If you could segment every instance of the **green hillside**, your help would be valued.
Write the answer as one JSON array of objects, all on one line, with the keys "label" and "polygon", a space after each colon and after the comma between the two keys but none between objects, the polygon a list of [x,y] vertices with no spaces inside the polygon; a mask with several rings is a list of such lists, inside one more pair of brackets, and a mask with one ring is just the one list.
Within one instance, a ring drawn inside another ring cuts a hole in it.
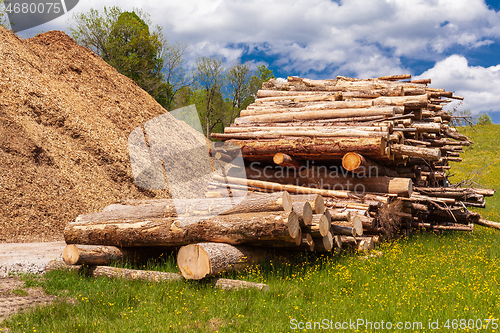
[{"label": "green hillside", "polygon": [[500,125],[482,125],[484,126],[465,127],[460,129],[460,132],[468,136],[474,143],[471,147],[466,147],[464,153],[460,154],[463,160],[461,163],[451,163],[452,167],[449,174],[454,176],[449,179],[453,183],[465,182],[475,187],[494,188],[497,192],[494,197],[486,198],[486,209],[475,209],[486,219],[500,222],[500,138]]}]

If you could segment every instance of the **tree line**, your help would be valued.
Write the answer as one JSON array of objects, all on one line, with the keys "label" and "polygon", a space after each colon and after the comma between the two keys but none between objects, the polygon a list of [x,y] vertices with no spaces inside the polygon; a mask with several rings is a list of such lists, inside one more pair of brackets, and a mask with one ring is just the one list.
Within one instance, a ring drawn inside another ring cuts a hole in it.
[{"label": "tree line", "polygon": [[186,66],[186,58],[190,53],[189,45],[183,42],[169,43],[164,36],[160,25],[153,25],[148,14],[138,8],[128,13],[115,6],[109,8],[105,6],[102,12],[93,9],[85,13],[74,13],[68,23],[71,36],[79,44],[92,50],[120,73],[132,79],[161,105],[168,110],[172,110],[195,103],[204,131],[208,138],[212,132],[220,132],[239,115],[240,110],[244,109],[255,100],[256,93],[264,81],[274,77],[272,71],[263,64],[252,70],[249,63],[238,63],[228,68],[224,66],[222,58],[199,56],[193,65]]}]

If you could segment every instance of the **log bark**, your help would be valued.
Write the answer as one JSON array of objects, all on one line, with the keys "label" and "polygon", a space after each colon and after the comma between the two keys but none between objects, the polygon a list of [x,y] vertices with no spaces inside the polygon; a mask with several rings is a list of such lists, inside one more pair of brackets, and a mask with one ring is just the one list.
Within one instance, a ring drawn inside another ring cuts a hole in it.
[{"label": "log bark", "polygon": [[130,262],[136,262],[146,260],[161,251],[155,251],[150,248],[121,248],[112,246],[92,245],[71,244],[66,246],[63,252],[63,260],[68,265],[108,265],[113,262],[117,261]]},{"label": "log bark", "polygon": [[437,161],[441,159],[441,153],[440,149],[423,148],[412,146],[397,144],[391,145],[391,154],[396,154],[405,155],[418,158],[423,158],[428,159],[432,161]]},{"label": "log bark", "polygon": [[239,271],[253,264],[256,264],[269,259],[269,255],[266,251],[257,248],[241,246],[234,246],[229,244],[204,242],[205,243],[190,244],[180,248],[177,257],[177,263],[183,277],[190,280],[199,280],[206,277],[213,276],[226,272]]},{"label": "log bark", "polygon": [[396,107],[390,106],[386,107],[358,108],[348,109],[340,109],[320,110],[293,112],[288,112],[267,114],[243,117],[236,118],[234,122],[235,124],[255,122],[273,122],[277,123],[284,122],[292,122],[298,120],[313,120],[324,119],[341,118],[354,117],[377,116],[393,117],[397,114],[403,113],[400,107]]},{"label": "log bark", "polygon": [[383,138],[362,138],[358,137],[342,138],[318,138],[298,137],[296,138],[287,138],[270,140],[228,140],[226,143],[239,146],[244,159],[248,161],[271,161],[276,153],[283,153],[302,160],[340,160],[347,152],[354,151],[374,159],[386,157],[386,140]]},{"label": "log bark", "polygon": [[342,246],[345,247],[350,248],[355,251],[362,252],[366,252],[370,251],[374,249],[374,243],[375,243],[372,237],[357,237],[345,236],[341,236],[342,242]]},{"label": "log bark", "polygon": [[203,216],[216,215],[227,215],[231,214],[283,210],[282,203],[283,193],[271,193],[267,194],[261,193],[258,194],[250,194],[244,199],[236,203],[233,199],[229,198],[195,199],[176,200],[170,199],[136,200],[128,200],[124,202],[126,204],[114,204],[107,207],[101,212],[79,215],[74,222],[84,223],[102,221],[118,221],[173,217]]},{"label": "log bark", "polygon": [[97,277],[119,278],[133,280],[143,280],[152,282],[171,281],[184,281],[181,275],[176,273],[172,273],[155,271],[147,271],[113,267],[107,266],[91,266],[86,269],[85,273],[90,276]]},{"label": "log bark", "polygon": [[[329,169],[325,166],[321,167],[313,167],[290,171],[285,171],[281,168],[270,168],[262,169],[252,164],[251,168],[247,168],[246,177],[252,181],[256,180],[307,187],[322,189],[329,189],[345,191],[350,191],[357,194],[361,194],[369,192],[395,194],[400,196],[407,197],[411,195],[413,186],[411,179],[398,177],[376,177],[370,174],[363,175],[359,174],[353,175],[344,171],[340,172],[338,168]],[[374,170],[370,169],[366,172],[371,172]]]},{"label": "log bark", "polygon": [[[297,112],[314,111],[342,109],[340,110],[371,108],[374,104],[373,100],[357,101],[344,101],[316,102],[304,104],[304,103],[297,105],[296,101],[288,103],[282,100],[278,103],[259,103],[259,105],[250,105],[247,109],[240,112],[240,117],[243,117],[259,115],[292,112]],[[380,106],[385,104],[376,104]]]},{"label": "log bark", "polygon": [[367,131],[355,129],[324,129],[322,130],[297,130],[293,131],[285,130],[268,130],[237,133],[212,133],[210,137],[214,139],[227,140],[235,139],[238,140],[252,140],[275,139],[290,137],[333,138],[351,137],[368,138],[383,138],[388,139],[390,135],[386,132],[372,131]]},{"label": "log bark", "polygon": [[493,228],[500,230],[500,223],[487,220],[481,218],[476,221],[476,224],[478,224],[482,226]]},{"label": "log bark", "polygon": [[[310,188],[292,185],[281,184],[277,183],[254,180],[250,180],[233,177],[225,177],[228,182],[236,184],[252,186],[279,191],[286,191],[297,194],[318,194],[325,197],[332,197],[348,199],[359,199],[361,198],[354,193],[346,191],[327,190],[315,188]],[[362,200],[376,200],[386,204],[388,201],[386,197],[367,193],[362,196]],[[351,207],[362,207],[354,202],[352,205],[348,203],[344,203],[338,208]],[[213,176],[217,179],[222,180],[225,178],[219,176]]]},{"label": "log bark", "polygon": [[357,174],[361,174],[370,175],[375,172],[377,176],[385,176],[396,177],[399,175],[394,171],[371,160],[364,157],[362,155],[355,152],[348,152],[343,156],[342,161],[342,165],[346,170],[351,171]]},{"label": "log bark", "polygon": [[301,161],[297,160],[290,156],[286,154],[280,153],[276,153],[273,157],[273,162],[277,165],[284,167],[291,168],[296,168],[298,169],[305,166],[305,163]]},{"label": "log bark", "polygon": [[121,247],[154,246],[177,247],[192,243],[203,242],[221,242],[235,245],[243,243],[262,246],[296,246],[296,240],[290,237],[287,225],[290,213],[280,212],[263,212],[261,213],[248,213],[228,215],[219,215],[203,219],[204,218],[194,220],[190,217],[186,218],[162,218],[106,222],[69,223],[63,233],[67,244],[106,245]]},{"label": "log bark", "polygon": [[308,201],[311,206],[314,214],[320,214],[324,213],[325,209],[324,199],[321,195],[315,194],[296,194],[294,195],[288,195],[286,199],[283,199],[283,205],[284,211],[291,211],[292,209],[293,202],[301,202]]}]

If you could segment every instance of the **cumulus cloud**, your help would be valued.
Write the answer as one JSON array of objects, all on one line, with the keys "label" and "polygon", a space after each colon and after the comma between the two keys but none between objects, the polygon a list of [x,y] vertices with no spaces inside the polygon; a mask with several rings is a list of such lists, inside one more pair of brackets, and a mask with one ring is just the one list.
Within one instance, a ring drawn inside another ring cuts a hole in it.
[{"label": "cumulus cloud", "polygon": [[[498,66],[486,67],[469,66],[465,57],[451,54],[479,48],[500,41],[500,12],[490,9],[483,0],[310,0],[306,1],[294,0],[193,0],[150,2],[135,0],[107,0],[106,6],[118,6],[125,10],[140,8],[150,14],[153,22],[162,26],[165,34],[172,42],[176,40],[190,43],[192,52],[189,61],[193,62],[197,56],[213,56],[225,59],[226,65],[232,65],[243,56],[247,59],[265,59],[272,68],[278,69],[285,75],[299,75],[314,78],[330,78],[339,75],[350,75],[358,77],[374,77],[382,75],[407,73],[416,74],[409,63],[435,63],[434,67],[426,71],[422,76],[432,78],[435,85],[448,89],[466,97],[465,105],[475,113],[482,111],[495,111],[500,96]],[[53,29],[66,30],[70,14],[34,29],[47,31]],[[96,0],[79,1],[73,12],[86,12],[91,8],[102,10],[103,2]]]},{"label": "cumulus cloud", "polygon": [[436,63],[434,67],[421,74],[419,78],[432,78],[432,87],[443,88],[454,91],[455,95],[464,96],[464,102],[460,109],[470,109],[474,115],[483,112],[500,112],[500,65],[488,67],[474,66],[469,66],[467,59],[459,55],[451,55],[445,59]]}]

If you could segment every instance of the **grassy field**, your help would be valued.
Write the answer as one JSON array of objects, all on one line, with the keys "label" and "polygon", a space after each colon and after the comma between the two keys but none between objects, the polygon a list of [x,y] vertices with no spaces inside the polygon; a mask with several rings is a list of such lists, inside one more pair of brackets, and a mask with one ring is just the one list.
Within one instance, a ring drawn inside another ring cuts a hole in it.
[{"label": "grassy field", "polygon": [[[69,305],[63,301],[14,316],[3,323],[12,332],[283,332],[353,331],[366,332],[404,331],[415,332],[499,331],[500,323],[500,231],[477,226],[474,233],[422,233],[379,246],[372,256],[350,254],[313,256],[300,255],[293,263],[258,266],[228,277],[269,284],[269,293],[252,290],[234,291],[222,291],[194,282],[161,283],[157,284],[101,278],[91,279],[67,272],[51,272],[42,277],[25,277],[28,285],[41,285],[49,293],[76,299],[76,304]],[[486,165],[473,180],[487,187],[500,189],[500,158],[496,150],[500,141],[500,126],[484,126],[466,132],[476,143],[474,148],[463,154],[464,162],[453,166],[454,181],[469,179],[471,174]],[[487,199],[487,210],[479,210],[488,219],[500,221],[499,200],[498,196]],[[162,263],[154,263],[145,268],[176,272],[174,257],[167,257]]]}]

